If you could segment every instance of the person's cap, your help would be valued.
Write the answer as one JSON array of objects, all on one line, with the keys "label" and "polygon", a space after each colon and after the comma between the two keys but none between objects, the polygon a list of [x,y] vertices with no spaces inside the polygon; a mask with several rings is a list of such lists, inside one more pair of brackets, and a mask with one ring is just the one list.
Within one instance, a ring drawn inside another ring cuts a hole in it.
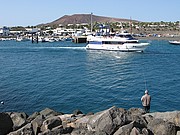
[{"label": "person's cap", "polygon": [[148,92],[148,90],[145,90],[145,94],[149,93]]}]

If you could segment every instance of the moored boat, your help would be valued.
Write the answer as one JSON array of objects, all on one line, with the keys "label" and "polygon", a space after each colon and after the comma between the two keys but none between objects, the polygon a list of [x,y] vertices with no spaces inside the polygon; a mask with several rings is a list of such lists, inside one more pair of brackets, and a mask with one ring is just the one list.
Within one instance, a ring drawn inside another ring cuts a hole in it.
[{"label": "moored boat", "polygon": [[18,37],[17,36],[16,41],[20,42],[21,41],[31,41],[27,38],[23,37]]},{"label": "moored boat", "polygon": [[180,40],[178,41],[169,41],[170,44],[179,45],[180,45]]}]

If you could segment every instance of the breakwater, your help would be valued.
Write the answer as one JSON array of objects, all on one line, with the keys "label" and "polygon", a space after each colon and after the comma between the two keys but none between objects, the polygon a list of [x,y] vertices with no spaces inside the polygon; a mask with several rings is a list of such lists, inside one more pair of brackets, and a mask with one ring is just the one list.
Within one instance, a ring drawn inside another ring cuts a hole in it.
[{"label": "breakwater", "polygon": [[145,114],[144,110],[139,108],[131,108],[127,110],[122,108],[118,108],[114,106],[106,110],[95,113],[91,113],[85,114],[79,110],[75,110],[72,114],[65,114],[61,112],[57,112],[54,110],[47,108],[39,112],[35,112],[31,115],[28,116],[25,112],[12,112],[0,113],[0,134],[3,135],[53,135],[96,135],[140,135],[138,134],[147,135],[180,135],[180,111],[167,112],[163,112],[159,113],[160,112],[149,113]]}]

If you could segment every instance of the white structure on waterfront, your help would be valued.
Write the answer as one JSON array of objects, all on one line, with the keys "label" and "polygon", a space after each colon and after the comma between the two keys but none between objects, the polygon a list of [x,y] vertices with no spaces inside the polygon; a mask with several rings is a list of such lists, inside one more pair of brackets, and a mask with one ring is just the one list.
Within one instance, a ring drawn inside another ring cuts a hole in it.
[{"label": "white structure on waterfront", "polygon": [[3,28],[0,28],[0,35],[4,36],[8,36],[10,33],[10,32],[9,28],[4,26]]},{"label": "white structure on waterfront", "polygon": [[57,28],[51,31],[53,31],[53,34],[63,36],[69,35],[72,36],[76,36],[89,35],[90,34],[90,30],[86,28],[82,29],[68,29],[61,27],[59,28]]},{"label": "white structure on waterfront", "polygon": [[53,30],[52,30],[55,35],[62,35],[60,36],[67,35],[71,35],[76,31],[73,29],[67,29],[63,28],[59,27],[61,28],[57,28]]}]

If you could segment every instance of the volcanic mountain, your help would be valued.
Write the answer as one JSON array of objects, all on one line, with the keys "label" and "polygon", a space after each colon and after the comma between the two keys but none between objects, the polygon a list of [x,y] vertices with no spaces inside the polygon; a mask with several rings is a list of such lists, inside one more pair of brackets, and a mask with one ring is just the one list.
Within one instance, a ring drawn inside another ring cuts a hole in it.
[{"label": "volcanic mountain", "polygon": [[[86,23],[90,24],[91,22],[91,14],[75,14],[73,15],[65,15],[62,17],[52,22],[45,24],[46,25],[56,25],[63,24],[61,25],[74,24],[79,24]],[[125,22],[134,21],[138,22],[135,20],[125,19],[110,17],[106,17],[102,16],[92,15],[92,22],[98,22],[102,23],[109,22]]]}]

